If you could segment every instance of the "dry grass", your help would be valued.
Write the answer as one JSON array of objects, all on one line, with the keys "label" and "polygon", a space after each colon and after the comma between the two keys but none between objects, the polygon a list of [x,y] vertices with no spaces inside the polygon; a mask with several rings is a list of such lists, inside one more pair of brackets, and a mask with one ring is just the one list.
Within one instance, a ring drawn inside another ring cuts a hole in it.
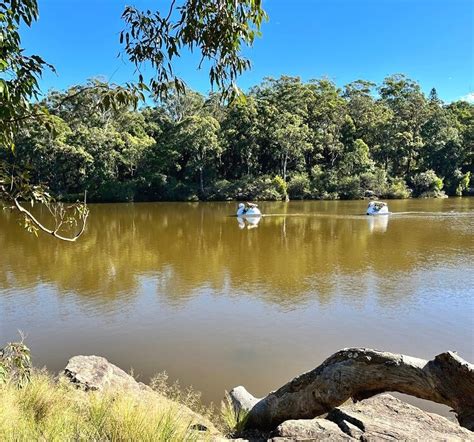
[{"label": "dry grass", "polygon": [[202,439],[203,435],[197,433],[190,428],[191,422],[180,413],[178,404],[163,407],[162,403],[145,402],[124,393],[85,393],[66,383],[57,382],[44,372],[32,373],[31,382],[21,389],[10,383],[0,384],[0,440],[5,441],[41,440],[54,441],[76,440],[119,441],[131,440],[152,441],[174,441]]}]

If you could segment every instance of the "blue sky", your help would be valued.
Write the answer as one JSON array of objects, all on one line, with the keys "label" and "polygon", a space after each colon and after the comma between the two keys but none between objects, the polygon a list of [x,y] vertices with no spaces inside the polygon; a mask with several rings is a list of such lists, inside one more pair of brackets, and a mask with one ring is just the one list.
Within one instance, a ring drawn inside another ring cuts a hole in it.
[{"label": "blue sky", "polygon": [[[473,47],[474,43],[474,0],[262,0],[271,19],[263,27],[263,37],[245,52],[253,64],[252,70],[240,77],[239,85],[245,89],[260,82],[265,76],[295,75],[305,79],[328,77],[341,86],[351,81],[361,78],[379,82],[387,75],[401,72],[418,81],[426,92],[436,86],[441,99],[451,101],[474,93]],[[29,29],[24,29],[23,45],[28,53],[37,53],[57,68],[57,75],[46,73],[41,84],[44,91],[50,88],[63,89],[73,84],[81,83],[92,77],[101,76],[118,83],[133,80],[135,70],[126,60],[116,57],[120,51],[119,33],[123,26],[120,16],[126,3],[145,8],[167,8],[169,0],[39,0],[40,20]],[[191,87],[205,93],[210,89],[207,72],[197,70],[197,58],[186,54],[176,65],[177,71]]]}]

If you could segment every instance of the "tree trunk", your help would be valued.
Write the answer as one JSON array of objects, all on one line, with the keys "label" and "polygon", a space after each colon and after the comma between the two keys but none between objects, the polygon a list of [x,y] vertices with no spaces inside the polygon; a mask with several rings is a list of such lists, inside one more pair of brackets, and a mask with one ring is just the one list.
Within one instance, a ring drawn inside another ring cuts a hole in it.
[{"label": "tree trunk", "polygon": [[269,430],[290,419],[308,419],[321,415],[340,405],[350,398],[358,401],[386,391],[396,391],[450,406],[456,412],[459,423],[468,430],[474,430],[474,366],[451,352],[443,353],[428,361],[403,355],[362,348],[353,348],[339,351],[330,357],[320,366],[295,378],[291,381],[262,399],[256,399],[242,387],[236,387],[230,394],[236,409],[249,411],[246,427]]},{"label": "tree trunk", "polygon": [[288,154],[287,151],[284,155],[283,168],[283,179],[286,183],[287,170]]},{"label": "tree trunk", "polygon": [[200,179],[200,187],[201,193],[203,196],[204,192],[203,177],[203,168],[201,168],[199,169]]}]

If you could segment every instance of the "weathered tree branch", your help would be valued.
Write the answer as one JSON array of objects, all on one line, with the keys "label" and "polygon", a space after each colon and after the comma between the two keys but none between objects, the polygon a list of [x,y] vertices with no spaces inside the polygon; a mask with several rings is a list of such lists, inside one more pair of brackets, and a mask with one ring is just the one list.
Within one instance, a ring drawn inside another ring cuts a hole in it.
[{"label": "weathered tree branch", "polygon": [[295,378],[291,381],[262,399],[256,399],[242,387],[237,387],[229,393],[236,409],[249,411],[246,428],[272,429],[286,420],[312,418],[323,414],[340,405],[350,398],[358,401],[386,391],[396,391],[450,406],[456,414],[460,424],[470,430],[474,430],[474,365],[467,362],[452,352],[441,353],[430,361],[403,355],[363,348],[342,349],[330,357],[318,367]]},{"label": "weathered tree branch", "polygon": [[81,221],[81,225],[79,229],[74,236],[66,237],[58,233],[59,229],[60,229],[64,222],[64,214],[60,217],[59,221],[54,230],[50,229],[45,226],[29,211],[24,207],[23,207],[16,197],[13,199],[16,208],[19,212],[24,214],[38,229],[60,240],[70,242],[74,242],[84,233],[87,222],[89,211],[86,205],[86,193],[84,199],[84,211],[80,217]]}]

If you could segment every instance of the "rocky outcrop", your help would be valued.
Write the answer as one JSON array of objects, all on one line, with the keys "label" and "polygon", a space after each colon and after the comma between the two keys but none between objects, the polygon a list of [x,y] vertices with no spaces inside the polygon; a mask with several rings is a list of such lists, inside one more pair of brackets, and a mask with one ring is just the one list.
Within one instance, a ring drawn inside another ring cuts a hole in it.
[{"label": "rocky outcrop", "polygon": [[470,430],[474,430],[474,366],[461,358],[454,352],[441,353],[429,361],[409,356],[363,348],[348,348],[335,353],[315,369],[296,377],[275,391],[260,399],[255,398],[242,387],[238,387],[230,392],[230,396],[237,411],[246,410],[248,414],[245,425],[246,429],[271,430],[287,420],[313,418],[324,414],[339,406],[349,399],[362,400],[383,392],[396,391],[447,405],[453,409],[460,425]]},{"label": "rocky outcrop", "polygon": [[139,383],[130,375],[118,367],[108,362],[104,357],[96,356],[74,356],[69,361],[64,371],[64,375],[74,384],[78,387],[86,391],[93,390],[103,391],[108,389],[125,390],[137,390],[150,389],[145,384]]},{"label": "rocky outcrop", "polygon": [[[296,441],[348,441],[355,440],[372,441],[387,440],[474,441],[474,433],[441,416],[423,411],[418,408],[399,400],[388,394],[380,394],[354,403],[350,402],[328,410],[324,415],[311,419],[287,419],[266,433],[260,433],[250,429],[240,435],[242,440],[272,440],[273,442]],[[137,395],[138,400],[158,402],[162,407],[170,407],[190,420],[193,429],[207,432],[197,439],[217,441],[225,441],[210,421],[187,407],[170,400],[144,384],[138,382],[131,376],[102,357],[94,356],[74,356],[69,362],[64,371],[64,376],[77,387],[87,391],[126,391],[133,395]],[[249,396],[244,388],[234,389],[234,399],[248,408],[254,407],[258,400]],[[421,362],[406,359],[398,363],[414,365],[416,369],[423,369]],[[353,362],[346,362],[350,367]],[[336,379],[333,384],[340,382]]]},{"label": "rocky outcrop", "polygon": [[335,441],[354,440],[354,438],[344,433],[337,424],[328,420],[320,418],[316,418],[311,420],[289,420],[279,425],[276,431],[273,440],[316,440]]},{"label": "rocky outcrop", "polygon": [[69,361],[63,372],[63,376],[77,387],[87,391],[101,391],[106,392],[121,391],[126,391],[132,395],[136,395],[140,401],[148,401],[173,410],[178,413],[190,422],[191,427],[196,430],[213,434],[219,433],[210,421],[184,405],[171,400],[153,390],[149,386],[138,382],[130,375],[104,358],[97,356],[74,356]]},{"label": "rocky outcrop", "polygon": [[329,412],[325,418],[319,418],[308,420],[292,420],[286,421],[277,427],[274,440],[327,440],[336,441],[359,440],[369,441],[392,440],[461,441],[474,441],[474,433],[441,416],[423,411],[388,394],[383,394],[359,402],[338,407]]}]

